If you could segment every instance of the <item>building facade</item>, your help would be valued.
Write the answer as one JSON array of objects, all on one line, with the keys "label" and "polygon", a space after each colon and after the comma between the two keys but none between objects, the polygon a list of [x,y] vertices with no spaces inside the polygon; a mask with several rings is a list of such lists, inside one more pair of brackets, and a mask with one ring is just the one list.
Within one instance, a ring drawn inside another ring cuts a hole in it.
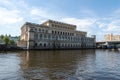
[{"label": "building facade", "polygon": [[107,41],[120,41],[120,35],[107,34],[105,35],[104,36],[104,40]]},{"label": "building facade", "polygon": [[26,22],[21,28],[21,38],[18,44],[18,46],[23,47],[29,49],[66,49],[87,48],[94,48],[95,46],[95,35],[91,36],[92,37],[87,37],[87,32],[79,31],[76,30],[76,25],[73,25],[69,24],[56,21],[50,20],[47,21],[41,24],[37,24]]}]

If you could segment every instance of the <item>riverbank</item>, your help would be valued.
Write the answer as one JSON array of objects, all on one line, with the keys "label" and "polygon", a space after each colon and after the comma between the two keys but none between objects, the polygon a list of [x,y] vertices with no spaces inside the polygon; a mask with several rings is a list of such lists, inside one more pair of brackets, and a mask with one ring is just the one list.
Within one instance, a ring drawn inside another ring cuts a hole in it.
[{"label": "riverbank", "polygon": [[4,46],[2,47],[0,47],[0,51],[10,51],[21,50],[25,50],[21,48],[16,46],[7,46],[9,47]]},{"label": "riverbank", "polygon": [[27,49],[15,46],[8,46],[10,47],[2,46],[4,47],[0,47],[0,51],[14,51],[23,50],[21,51],[26,50],[24,51],[29,50],[83,50],[96,49],[102,49],[115,50],[120,50],[120,49],[114,49],[110,48],[112,49],[106,48],[53,48],[55,49],[51,48],[41,48]]},{"label": "riverbank", "polygon": [[15,46],[11,46],[13,47],[0,47],[0,51],[10,51],[23,50],[80,50],[93,49],[97,49],[95,48],[40,48],[28,49],[23,48]]}]

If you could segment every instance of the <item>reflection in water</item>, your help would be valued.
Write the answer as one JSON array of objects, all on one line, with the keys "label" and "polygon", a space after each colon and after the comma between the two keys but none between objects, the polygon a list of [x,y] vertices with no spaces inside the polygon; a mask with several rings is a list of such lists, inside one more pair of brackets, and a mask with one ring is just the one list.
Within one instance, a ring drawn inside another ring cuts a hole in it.
[{"label": "reflection in water", "polygon": [[5,80],[120,80],[120,53],[116,51],[102,50],[58,50],[52,51],[29,51],[13,52],[1,53],[0,56],[0,80],[4,79]]},{"label": "reflection in water", "polygon": [[[21,65],[25,72],[25,76],[26,78],[39,79],[51,80],[56,79],[61,79],[65,80],[70,78],[70,79],[74,78],[72,79],[77,79],[76,76],[76,72],[80,65],[81,68],[90,67],[85,65],[89,64],[94,61],[95,57],[95,51],[93,50],[69,50],[67,51],[31,51],[27,52],[27,54],[24,53],[24,51],[21,55],[22,59],[23,60]],[[88,60],[93,60],[91,61]]]}]

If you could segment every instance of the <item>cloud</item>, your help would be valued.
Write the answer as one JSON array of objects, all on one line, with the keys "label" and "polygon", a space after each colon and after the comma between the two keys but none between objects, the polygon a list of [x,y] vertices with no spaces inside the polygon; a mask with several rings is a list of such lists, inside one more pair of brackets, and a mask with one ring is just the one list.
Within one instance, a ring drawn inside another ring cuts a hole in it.
[{"label": "cloud", "polygon": [[15,25],[21,23],[23,20],[24,22],[25,14],[27,11],[28,6],[27,5],[24,0],[16,1],[18,0],[0,0],[0,23],[1,21],[0,25],[1,27],[1,25],[5,27],[4,28],[8,26],[8,24],[12,25],[11,24]]},{"label": "cloud", "polygon": [[108,29],[105,31],[112,32],[119,33],[120,29],[120,20],[116,20],[112,21],[109,25],[108,23]]},{"label": "cloud", "polygon": [[[40,7],[31,6],[24,0],[16,1],[18,0],[0,0],[0,23],[1,21],[0,26],[0,30],[3,30],[0,33],[1,34],[9,34],[16,35],[20,35],[20,29],[23,24],[27,21],[38,23],[39,23],[48,19],[54,19],[54,18],[53,14],[48,11],[47,9]],[[9,31],[6,31],[7,30]],[[15,30],[17,31],[14,31]]]},{"label": "cloud", "polygon": [[31,15],[40,16],[38,17],[48,18],[50,16],[47,14],[48,12],[41,8],[35,8],[31,10],[30,13]]},{"label": "cloud", "polygon": [[0,0],[0,34],[10,34],[14,36],[19,35],[20,35],[20,30],[21,24],[24,24],[22,22],[24,21],[24,17],[22,13],[23,11],[24,13],[23,8],[17,8],[22,6],[22,3],[21,6],[19,4],[23,1],[21,0],[22,1],[10,0]]},{"label": "cloud", "polygon": [[42,8],[38,8],[34,7],[35,8],[32,8],[29,10],[30,14],[29,16],[32,21],[35,22],[40,23],[48,19],[52,19],[53,18],[52,15],[48,14],[49,13],[46,9]]},{"label": "cloud", "polygon": [[11,24],[19,22],[23,20],[22,16],[18,15],[20,14],[20,11],[16,10],[9,10],[5,8],[1,8],[0,6],[0,24],[3,24],[1,25],[6,24]]},{"label": "cloud", "polygon": [[61,14],[62,15],[58,16],[60,14],[56,12],[53,13],[51,9],[51,11],[48,9],[41,7],[32,7],[30,10],[30,15],[29,15],[31,18],[32,19],[35,21],[40,22],[42,22],[48,19],[58,20],[62,18],[59,17],[63,16],[61,17],[65,16]]},{"label": "cloud", "polygon": [[84,31],[88,32],[88,34],[93,34],[94,33],[93,30],[96,29],[96,25],[95,27],[96,23],[95,25],[96,19],[88,18],[83,19],[73,18],[63,18],[62,21],[68,23],[72,24],[77,25],[77,30]]}]

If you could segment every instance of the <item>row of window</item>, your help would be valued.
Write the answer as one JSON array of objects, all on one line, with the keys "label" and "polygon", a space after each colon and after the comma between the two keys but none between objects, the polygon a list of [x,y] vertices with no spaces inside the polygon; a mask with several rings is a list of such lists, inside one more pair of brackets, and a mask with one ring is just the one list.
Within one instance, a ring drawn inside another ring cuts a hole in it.
[{"label": "row of window", "polygon": [[64,29],[68,29],[73,30],[75,29],[71,27],[73,26],[69,27],[60,25],[52,24],[52,27],[55,28]]},{"label": "row of window", "polygon": [[63,40],[74,41],[78,41],[89,42],[93,42],[95,41],[91,38],[79,37],[65,36],[57,36],[44,34],[35,34],[35,40],[38,39],[38,40],[41,39],[39,40],[43,39],[56,40]]},{"label": "row of window", "polygon": [[53,34],[63,35],[74,36],[74,33],[65,32],[57,31],[52,31],[52,35]]},{"label": "row of window", "polygon": [[[63,35],[74,36],[74,33],[70,32],[57,31],[53,30],[51,32],[52,34]],[[31,28],[30,31],[32,31],[44,33],[48,33],[48,30],[46,29],[42,29],[38,28],[40,29],[36,28]],[[77,35],[79,34],[75,34],[78,36],[86,36],[82,34]]]},{"label": "row of window", "polygon": [[[52,33],[53,34],[64,35],[68,35],[73,36],[75,34],[73,33],[68,32],[56,31],[52,30],[51,34]],[[48,30],[44,29],[38,29],[37,31],[37,28],[33,28],[35,29],[31,29],[31,31],[40,32],[44,33],[48,33]]]},{"label": "row of window", "polygon": [[78,44],[74,44],[76,43],[72,44],[60,43],[55,43],[57,44],[51,43],[40,43],[38,44],[37,45],[37,46],[44,47],[51,47],[49,46],[54,47],[93,47],[95,45],[93,44],[89,45],[85,44],[84,45]]}]

